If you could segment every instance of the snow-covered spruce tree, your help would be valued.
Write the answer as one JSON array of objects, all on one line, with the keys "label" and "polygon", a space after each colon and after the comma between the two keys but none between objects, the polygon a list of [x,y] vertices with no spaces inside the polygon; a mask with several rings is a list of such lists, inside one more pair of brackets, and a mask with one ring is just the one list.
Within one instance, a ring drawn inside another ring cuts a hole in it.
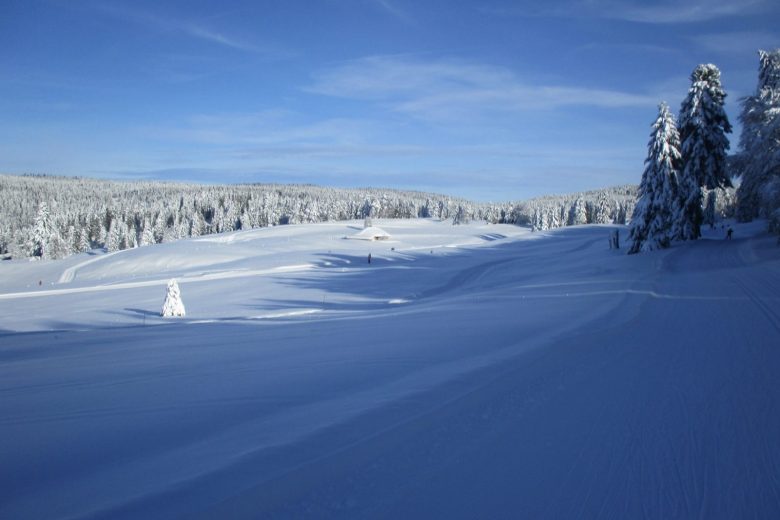
[{"label": "snow-covered spruce tree", "polygon": [[454,213],[452,220],[452,225],[468,224],[468,219],[466,211],[462,205],[458,205]]},{"label": "snow-covered spruce tree", "polygon": [[596,224],[606,224],[612,222],[611,207],[609,199],[605,191],[598,195],[594,207],[592,223]]},{"label": "snow-covered spruce tree", "polygon": [[30,234],[29,243],[30,256],[42,259],[47,259],[52,258],[50,249],[56,230],[54,227],[46,202],[40,202],[33,226]]},{"label": "snow-covered spruce tree", "polygon": [[9,249],[9,246],[12,241],[12,233],[9,226],[1,221],[0,223],[0,255],[4,255],[8,253]]},{"label": "snow-covered spruce tree", "polygon": [[671,241],[672,215],[677,194],[677,176],[681,155],[679,151],[680,141],[674,118],[666,103],[660,103],[657,119],[652,126],[651,137],[648,144],[648,153],[639,189],[638,198],[631,221],[629,240],[631,244],[628,253],[633,254],[644,251],[669,247]]},{"label": "snow-covered spruce tree", "polygon": [[190,237],[198,237],[202,234],[204,223],[201,215],[199,211],[197,211],[193,214],[190,226]]},{"label": "snow-covered spruce tree", "polygon": [[150,223],[148,219],[144,219],[143,230],[141,236],[140,246],[150,245],[155,243],[155,239],[153,227]]},{"label": "snow-covered spruce tree", "polygon": [[712,189],[732,186],[726,167],[727,152],[729,144],[726,134],[731,132],[731,127],[724,109],[725,93],[721,85],[719,68],[711,64],[703,64],[696,67],[691,76],[692,85],[681,107],[679,118],[680,149],[682,160],[679,182],[680,203],[675,220],[674,238],[685,240],[695,240],[701,236],[703,187]]},{"label": "snow-covered spruce tree", "polygon": [[120,232],[120,228],[118,224],[116,219],[113,219],[110,224],[108,232],[106,235],[106,239],[105,244],[107,252],[115,252],[120,250],[120,243],[121,239]]},{"label": "snow-covered spruce tree", "polygon": [[89,239],[88,232],[86,229],[82,229],[79,234],[78,243],[78,252],[86,252],[91,249],[91,245]]},{"label": "snow-covered spruce tree", "polygon": [[588,222],[586,209],[586,205],[582,197],[577,197],[575,200],[568,213],[567,225],[582,225]]},{"label": "snow-covered spruce tree", "polygon": [[760,216],[770,217],[778,206],[772,204],[773,197],[767,190],[774,177],[780,176],[780,48],[770,52],[759,51],[759,78],[755,94],[742,99],[742,111],[739,117],[743,127],[740,139],[740,151],[737,162],[742,180],[737,193],[738,202],[737,217],[740,221],[749,221]]},{"label": "snow-covered spruce tree", "polygon": [[182,301],[179,287],[175,279],[171,279],[167,285],[166,297],[161,312],[161,317],[181,317],[185,316],[185,308]]}]

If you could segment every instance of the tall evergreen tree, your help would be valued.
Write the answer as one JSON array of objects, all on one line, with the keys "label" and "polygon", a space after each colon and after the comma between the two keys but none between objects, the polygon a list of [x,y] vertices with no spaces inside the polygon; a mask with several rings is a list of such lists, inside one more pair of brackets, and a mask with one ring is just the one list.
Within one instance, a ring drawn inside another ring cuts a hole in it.
[{"label": "tall evergreen tree", "polygon": [[651,137],[648,144],[648,153],[638,195],[638,199],[631,219],[629,240],[631,244],[628,254],[669,247],[671,241],[672,215],[677,195],[677,177],[681,156],[679,149],[680,141],[674,118],[666,103],[660,103],[657,119],[652,126]]},{"label": "tall evergreen tree", "polygon": [[141,234],[141,238],[140,245],[143,246],[154,244],[155,240],[153,228],[148,219],[144,219],[143,225],[143,229]]},{"label": "tall evergreen tree", "polygon": [[40,202],[31,233],[29,241],[30,256],[44,259],[48,259],[52,258],[51,246],[53,241],[54,236],[57,232],[52,221],[47,204],[44,202]]},{"label": "tall evergreen tree", "polygon": [[105,245],[107,252],[115,252],[120,250],[121,238],[121,232],[120,227],[115,218],[110,223],[108,232],[106,236],[106,240]]},{"label": "tall evergreen tree", "polygon": [[611,207],[609,199],[606,193],[600,193],[597,198],[594,208],[593,223],[598,224],[604,224],[612,222]]},{"label": "tall evergreen tree", "polygon": [[699,238],[701,234],[702,212],[702,188],[712,189],[732,186],[726,166],[726,160],[729,144],[726,134],[731,132],[731,127],[724,109],[725,93],[721,85],[719,68],[711,64],[703,64],[696,67],[691,76],[692,85],[681,107],[679,118],[680,150],[682,158],[682,166],[680,174],[680,205],[676,220],[675,238],[686,240]]},{"label": "tall evergreen tree", "polygon": [[567,225],[581,225],[587,223],[587,217],[586,206],[585,202],[582,197],[578,197],[570,208],[568,218]]},{"label": "tall evergreen tree", "polygon": [[78,251],[83,252],[90,251],[91,247],[88,234],[88,230],[82,229],[79,235]]},{"label": "tall evergreen tree", "polygon": [[79,252],[78,247],[78,235],[75,226],[72,224],[68,226],[65,239],[65,244],[67,248],[66,256],[72,254]]},{"label": "tall evergreen tree", "polygon": [[740,138],[740,150],[738,163],[742,181],[737,193],[738,199],[737,218],[742,221],[749,221],[760,216],[770,216],[773,209],[771,202],[772,198],[765,193],[773,178],[780,176],[780,48],[770,52],[759,51],[759,71],[757,88],[754,95],[743,98],[740,119],[743,128]]}]

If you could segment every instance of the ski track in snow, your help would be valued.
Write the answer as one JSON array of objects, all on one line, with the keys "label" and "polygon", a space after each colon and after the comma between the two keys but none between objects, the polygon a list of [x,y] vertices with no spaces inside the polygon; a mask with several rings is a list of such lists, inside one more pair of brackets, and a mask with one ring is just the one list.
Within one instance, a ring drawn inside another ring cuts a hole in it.
[{"label": "ski track in snow", "polygon": [[[780,347],[780,254],[763,238],[689,243],[669,250],[629,257],[604,251],[601,229],[583,228],[526,241],[484,240],[496,246],[449,255],[409,257],[419,269],[396,269],[391,263],[345,270],[304,264],[289,267],[289,303],[273,311],[243,310],[247,325],[205,318],[159,327],[5,335],[0,352],[0,429],[6,441],[0,449],[0,517],[140,518],[724,518],[780,516]],[[324,318],[294,323],[283,319],[311,314]],[[330,289],[323,310],[309,305]],[[242,276],[240,271],[228,271],[220,281]],[[226,243],[247,242],[239,234]]]},{"label": "ski track in snow", "polygon": [[[46,297],[62,295],[106,291],[112,291],[143,287],[166,285],[170,278],[131,282],[122,282],[105,285],[88,286],[82,287],[33,291],[0,294],[0,300],[8,300],[26,298]],[[264,276],[271,274],[292,273],[303,271],[314,268],[313,264],[303,264],[299,265],[281,266],[268,269],[228,271],[195,275],[187,275],[176,278],[181,283],[189,283],[249,277]],[[72,280],[72,273],[62,273],[65,278]],[[92,260],[74,267],[81,267],[96,260]]]},{"label": "ski track in snow", "polygon": [[59,284],[71,283],[75,278],[79,270],[84,267],[93,263],[104,260],[120,252],[118,251],[100,255],[65,269],[57,282]]}]

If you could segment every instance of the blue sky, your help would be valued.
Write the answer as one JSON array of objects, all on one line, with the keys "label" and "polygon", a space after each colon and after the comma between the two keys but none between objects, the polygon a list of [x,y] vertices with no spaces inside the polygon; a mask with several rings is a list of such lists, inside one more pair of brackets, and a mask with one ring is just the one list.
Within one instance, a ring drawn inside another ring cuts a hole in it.
[{"label": "blue sky", "polygon": [[[756,49],[780,47],[780,2],[733,0],[658,2],[591,1],[325,0],[187,1],[1,0],[0,17],[0,172],[214,182],[283,182],[346,186],[377,186],[434,191],[481,200],[510,200],[640,181],[651,123],[662,99],[676,110],[686,93],[690,73],[697,64],[712,62],[720,67],[732,124],[737,122],[738,99],[754,90],[757,67]],[[731,147],[736,148],[739,129],[736,124]]]}]

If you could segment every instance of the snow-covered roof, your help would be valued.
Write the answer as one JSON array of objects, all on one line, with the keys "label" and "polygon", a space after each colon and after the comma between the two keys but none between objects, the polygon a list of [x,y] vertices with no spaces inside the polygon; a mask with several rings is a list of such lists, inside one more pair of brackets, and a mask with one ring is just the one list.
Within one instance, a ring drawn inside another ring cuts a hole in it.
[{"label": "snow-covered roof", "polygon": [[390,234],[378,227],[370,226],[351,236],[350,238],[366,240],[385,240],[390,238]]}]

